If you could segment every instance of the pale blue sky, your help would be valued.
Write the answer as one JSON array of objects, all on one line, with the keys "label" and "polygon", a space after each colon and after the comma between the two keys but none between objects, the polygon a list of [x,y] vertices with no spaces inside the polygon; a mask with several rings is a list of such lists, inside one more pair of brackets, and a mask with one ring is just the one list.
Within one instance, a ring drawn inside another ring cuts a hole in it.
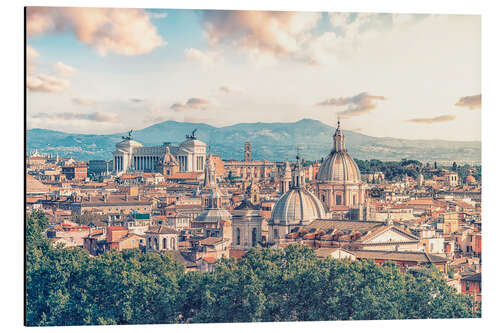
[{"label": "pale blue sky", "polygon": [[[62,8],[29,8],[28,13],[28,126],[83,133],[111,133],[133,128],[139,129],[163,120],[194,121],[220,126],[243,122],[274,121],[296,121],[307,117],[334,125],[339,113],[345,114],[344,127],[374,136],[460,140],[479,140],[480,136],[481,52],[480,17],[459,15],[423,15],[266,12],[220,12],[213,11]],[[461,107],[456,105],[460,98],[468,96]]]}]

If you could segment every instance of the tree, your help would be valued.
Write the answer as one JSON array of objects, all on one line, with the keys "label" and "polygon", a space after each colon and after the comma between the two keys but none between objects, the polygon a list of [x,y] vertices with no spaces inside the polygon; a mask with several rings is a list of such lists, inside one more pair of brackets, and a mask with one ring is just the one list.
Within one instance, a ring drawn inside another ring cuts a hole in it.
[{"label": "tree", "polygon": [[54,247],[43,233],[49,224],[43,213],[35,212],[26,217],[26,323],[30,326],[120,324],[137,324],[211,322],[294,321],[325,320],[433,318],[464,318],[480,316],[480,309],[470,297],[458,294],[447,285],[440,272],[434,268],[420,269],[403,274],[393,262],[379,265],[369,260],[348,260],[318,259],[311,248],[299,245],[289,245],[284,249],[252,248],[238,262],[231,258],[223,258],[216,263],[214,271],[209,273],[185,272],[184,268],[171,254],[143,253],[138,250],[112,251],[93,258],[85,249]]}]

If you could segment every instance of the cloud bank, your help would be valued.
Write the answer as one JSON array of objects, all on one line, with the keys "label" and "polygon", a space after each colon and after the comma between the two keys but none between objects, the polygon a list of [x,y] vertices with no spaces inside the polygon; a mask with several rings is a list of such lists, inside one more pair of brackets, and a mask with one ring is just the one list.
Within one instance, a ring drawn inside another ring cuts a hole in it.
[{"label": "cloud bank", "polygon": [[183,111],[187,110],[192,109],[204,110],[212,104],[210,100],[199,98],[190,98],[185,104],[179,103],[175,103],[169,108],[175,111]]},{"label": "cloud bank", "polygon": [[482,94],[477,94],[479,95],[467,96],[461,97],[457,103],[454,105],[456,106],[469,108],[470,110],[479,109],[481,108],[482,98]]},{"label": "cloud bank", "polygon": [[28,76],[26,85],[27,85],[28,90],[35,92],[61,92],[66,89],[70,87],[70,82],[67,80],[48,75],[42,74],[38,74],[36,75]]},{"label": "cloud bank", "polygon": [[158,33],[156,28],[150,21],[151,14],[141,9],[99,8],[39,7],[28,7],[26,11],[26,26],[28,38],[47,33],[60,33],[69,31],[73,32],[78,40],[96,49],[99,54],[103,56],[110,52],[127,55],[133,55],[147,53],[166,43]]},{"label": "cloud bank", "polygon": [[72,99],[72,103],[76,105],[89,106],[94,105],[95,103],[95,101],[91,99],[78,97],[76,97]]},{"label": "cloud bank", "polygon": [[195,48],[189,48],[184,51],[184,54],[187,60],[193,62],[208,66],[213,65],[219,60],[221,56],[218,52],[212,51],[201,51]]},{"label": "cloud bank", "polygon": [[74,120],[86,120],[96,122],[118,122],[119,120],[118,115],[111,113],[107,113],[97,112],[85,114],[79,113],[75,113],[65,112],[63,113],[38,113],[33,115],[32,118],[35,119],[61,120],[67,121]]},{"label": "cloud bank", "polygon": [[205,33],[211,45],[222,44],[226,44],[250,51],[266,53],[279,56],[281,55],[292,54],[299,51],[301,44],[307,40],[310,36],[309,32],[315,27],[321,18],[321,13],[293,12],[259,11],[251,11],[218,10],[214,11],[205,11],[203,17],[205,29]]},{"label": "cloud bank", "polygon": [[407,120],[407,122],[430,124],[442,122],[447,122],[452,121],[456,119],[456,115],[443,115],[439,116],[430,118],[415,118]]},{"label": "cloud bank", "polygon": [[365,92],[359,94],[351,97],[347,97],[331,98],[323,101],[317,104],[317,106],[347,106],[346,110],[336,113],[342,118],[346,118],[363,115],[368,113],[377,107],[376,106],[375,101],[380,100],[387,100],[387,98],[383,96],[375,96]]}]

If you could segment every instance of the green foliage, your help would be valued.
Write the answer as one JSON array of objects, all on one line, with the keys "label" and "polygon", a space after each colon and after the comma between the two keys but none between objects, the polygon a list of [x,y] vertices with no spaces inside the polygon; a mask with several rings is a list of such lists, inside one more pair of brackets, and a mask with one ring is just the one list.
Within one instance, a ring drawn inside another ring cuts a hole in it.
[{"label": "green foliage", "polygon": [[395,180],[400,180],[406,175],[411,177],[414,179],[418,178],[419,170],[418,169],[422,167],[422,162],[415,160],[410,160],[404,159],[398,162],[394,161],[366,160],[359,160],[355,159],[361,173],[365,174],[369,173],[380,172],[384,173],[385,179],[390,181]]},{"label": "green foliage", "polygon": [[90,211],[85,211],[81,214],[73,214],[72,216],[72,220],[76,223],[80,225],[87,226],[94,222],[98,221],[100,218],[99,214],[88,212]]},{"label": "green foliage", "polygon": [[378,265],[371,261],[348,261],[317,258],[311,248],[292,244],[283,250],[267,248],[252,248],[238,263],[233,259],[221,259],[211,273],[188,272],[171,256],[132,250],[108,252],[98,257],[92,257],[83,249],[66,249],[53,247],[43,233],[48,224],[43,214],[36,212],[27,216],[26,243],[27,252],[26,279],[26,321],[28,326],[177,323],[338,320],[478,317],[480,313],[474,311],[476,305],[469,297],[457,294],[435,269],[422,269],[403,274],[395,264]]}]

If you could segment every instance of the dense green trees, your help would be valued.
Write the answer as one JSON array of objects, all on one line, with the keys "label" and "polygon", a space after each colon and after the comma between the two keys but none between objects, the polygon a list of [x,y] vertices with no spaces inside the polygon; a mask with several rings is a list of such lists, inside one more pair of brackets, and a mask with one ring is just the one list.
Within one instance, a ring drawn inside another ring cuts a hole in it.
[{"label": "dense green trees", "polygon": [[232,259],[222,259],[212,273],[186,272],[172,256],[136,251],[110,252],[98,257],[91,257],[82,249],[53,248],[43,234],[48,222],[42,214],[36,212],[27,216],[26,242],[26,320],[28,325],[59,325],[222,322],[340,320],[363,319],[443,318],[472,317],[480,315],[473,311],[474,305],[470,298],[455,293],[435,270],[425,269],[402,274],[394,264],[378,265],[370,261],[344,261],[317,258],[311,248],[293,245],[282,251],[268,248],[251,250],[238,262]]},{"label": "dense green trees", "polygon": [[407,175],[415,179],[420,172],[416,169],[422,166],[421,162],[414,160],[410,160],[404,159],[400,161],[391,161],[369,160],[359,160],[355,159],[361,173],[365,173],[382,172],[387,180],[400,180],[406,175]]}]

